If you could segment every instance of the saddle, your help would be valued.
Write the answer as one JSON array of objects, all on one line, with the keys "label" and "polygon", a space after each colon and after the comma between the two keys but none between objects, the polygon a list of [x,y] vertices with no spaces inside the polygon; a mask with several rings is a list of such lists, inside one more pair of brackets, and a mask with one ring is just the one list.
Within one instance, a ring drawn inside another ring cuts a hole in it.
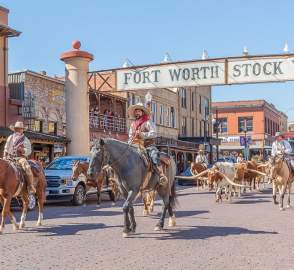
[{"label": "saddle", "polygon": [[165,153],[164,152],[160,152],[160,159],[161,163],[167,165],[165,166],[169,166],[171,162],[171,158]]},{"label": "saddle", "polygon": [[19,185],[16,192],[13,197],[18,197],[23,188],[26,182],[26,176],[25,172],[18,162],[15,160],[9,160],[9,162],[11,166],[14,170],[16,174],[18,180],[20,184]]},{"label": "saddle", "polygon": [[42,172],[43,169],[39,163],[35,162],[32,160],[28,160],[28,162],[31,167],[32,171],[34,171],[34,170],[38,173]]}]

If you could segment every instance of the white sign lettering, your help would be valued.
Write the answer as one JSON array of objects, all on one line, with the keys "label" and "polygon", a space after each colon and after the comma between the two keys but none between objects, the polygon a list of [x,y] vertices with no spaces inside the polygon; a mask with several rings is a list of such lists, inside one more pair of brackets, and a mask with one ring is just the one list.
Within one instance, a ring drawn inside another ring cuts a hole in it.
[{"label": "white sign lettering", "polygon": [[196,63],[178,64],[174,64],[132,69],[122,70],[117,70],[117,89],[122,90],[144,89],[170,87],[192,86],[203,85],[212,85],[223,84],[225,83],[224,76],[224,62],[194,62]]},{"label": "white sign lettering", "polygon": [[268,59],[263,59],[235,61],[231,60],[228,64],[228,84],[245,83],[270,82],[292,80],[294,79],[294,58],[266,58]]},{"label": "white sign lettering", "polygon": [[247,57],[237,58],[226,58],[214,60],[175,63],[165,64],[143,67],[137,67],[117,70],[116,73],[117,80],[116,81],[118,90],[128,90],[147,89],[190,86],[219,85],[248,83],[269,82],[274,82],[294,80],[294,53],[288,55]]}]

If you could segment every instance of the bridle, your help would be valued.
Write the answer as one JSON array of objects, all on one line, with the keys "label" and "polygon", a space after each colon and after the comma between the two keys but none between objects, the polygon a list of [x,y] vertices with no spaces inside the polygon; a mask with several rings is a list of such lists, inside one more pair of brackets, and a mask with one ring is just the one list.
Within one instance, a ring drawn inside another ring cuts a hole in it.
[{"label": "bridle", "polygon": [[130,144],[129,142],[124,150],[122,155],[118,158],[114,160],[110,161],[109,154],[107,157],[105,154],[106,151],[103,144],[102,146],[100,143],[101,159],[101,169],[108,165],[113,168],[113,165],[119,163],[128,153],[128,151],[131,145],[131,141]]}]

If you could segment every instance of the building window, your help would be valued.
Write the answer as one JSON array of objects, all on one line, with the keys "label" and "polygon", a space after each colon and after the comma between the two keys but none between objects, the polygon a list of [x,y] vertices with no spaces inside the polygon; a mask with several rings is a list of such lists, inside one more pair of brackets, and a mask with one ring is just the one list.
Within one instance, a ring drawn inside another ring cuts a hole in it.
[{"label": "building window", "polygon": [[170,108],[167,108],[166,113],[166,126],[169,127],[170,127]]},{"label": "building window", "polygon": [[253,131],[253,117],[239,117],[238,120],[238,131],[240,132],[244,132],[246,129],[246,133],[247,132]]},{"label": "building window", "polygon": [[204,110],[205,116],[208,116],[210,112],[209,107],[209,101],[206,97],[204,100]]},{"label": "building window", "polygon": [[164,123],[164,106],[162,105],[160,105],[160,120],[159,118],[160,125],[163,125]]},{"label": "building window", "polygon": [[170,115],[171,121],[170,119],[171,127],[175,128],[176,126],[176,112],[174,107],[171,107],[170,110]]},{"label": "building window", "polygon": [[222,118],[218,119],[218,132],[221,133],[226,133],[228,132],[227,127],[227,118]]},{"label": "building window", "polygon": [[199,96],[199,113],[202,114],[202,98],[203,97]]},{"label": "building window", "polygon": [[194,97],[195,95],[193,91],[192,90],[191,99],[191,110],[194,111],[194,100],[195,98]]},{"label": "building window", "polygon": [[180,92],[181,94],[181,104],[182,108],[187,108],[187,92],[185,88],[181,88]]},{"label": "building window", "polygon": [[182,132],[182,136],[186,136],[187,134],[187,119],[188,118],[184,117],[182,119],[182,128],[181,126]]},{"label": "building window", "polygon": [[131,105],[134,105],[135,103],[135,94],[132,93],[131,96]]},{"label": "building window", "polygon": [[157,105],[156,103],[152,101],[151,106],[152,116],[152,120],[156,125],[157,121]]},{"label": "building window", "polygon": [[55,122],[49,122],[48,125],[48,133],[50,133],[56,135],[57,133],[57,123]]},{"label": "building window", "polygon": [[35,132],[39,132],[42,133],[43,131],[43,122],[40,120],[34,120],[34,130]]}]

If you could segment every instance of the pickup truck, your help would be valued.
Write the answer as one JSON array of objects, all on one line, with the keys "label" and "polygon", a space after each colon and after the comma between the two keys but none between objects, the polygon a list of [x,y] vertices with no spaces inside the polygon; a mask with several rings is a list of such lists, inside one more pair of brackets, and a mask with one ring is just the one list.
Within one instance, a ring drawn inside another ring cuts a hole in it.
[{"label": "pickup truck", "polygon": [[45,174],[47,182],[46,197],[46,202],[55,201],[71,201],[75,205],[82,205],[86,197],[85,195],[96,193],[96,188],[86,186],[86,178],[82,175],[79,176],[78,180],[74,181],[71,179],[72,171],[73,164],[77,161],[84,162],[89,162],[89,157],[85,156],[66,156],[57,158],[50,163],[45,169]]}]

